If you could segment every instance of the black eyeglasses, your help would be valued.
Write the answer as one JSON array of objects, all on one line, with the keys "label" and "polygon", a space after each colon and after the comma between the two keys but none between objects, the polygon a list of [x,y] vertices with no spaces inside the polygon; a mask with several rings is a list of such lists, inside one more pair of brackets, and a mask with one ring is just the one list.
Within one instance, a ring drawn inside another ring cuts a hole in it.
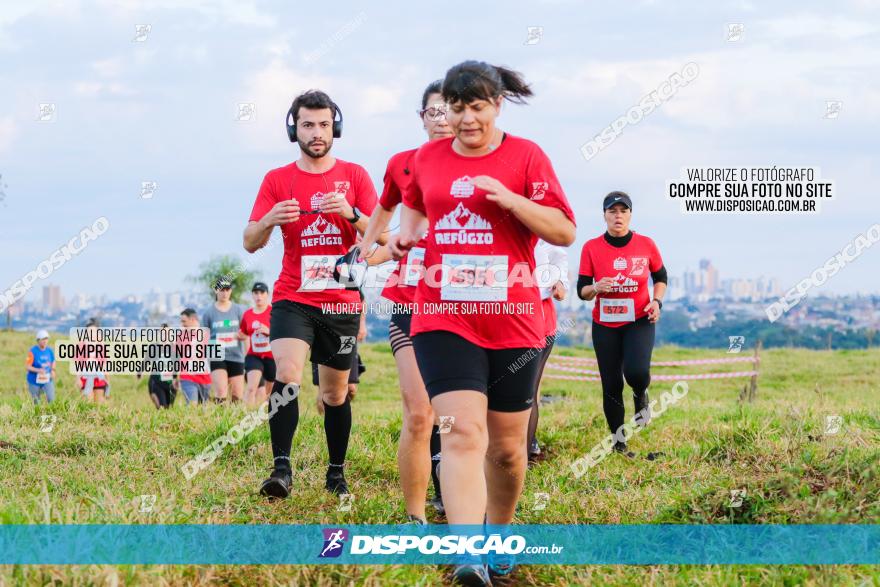
[{"label": "black eyeglasses", "polygon": [[432,121],[439,121],[445,118],[448,108],[444,105],[440,106],[433,106],[423,109],[417,110],[420,117],[425,117],[426,113],[428,119]]}]

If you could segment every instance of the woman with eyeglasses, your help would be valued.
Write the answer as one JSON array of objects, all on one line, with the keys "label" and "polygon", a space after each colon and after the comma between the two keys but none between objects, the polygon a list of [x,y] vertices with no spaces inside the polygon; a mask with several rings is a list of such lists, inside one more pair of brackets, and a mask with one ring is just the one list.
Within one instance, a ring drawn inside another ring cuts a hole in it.
[{"label": "woman with eyeglasses", "polygon": [[[411,317],[416,287],[422,272],[425,247],[425,242],[422,238],[397,264],[382,293],[383,297],[393,303],[389,331],[389,339],[398,370],[403,410],[403,421],[398,450],[398,465],[407,514],[411,522],[426,523],[425,498],[429,478],[433,479],[435,496],[431,503],[441,514],[443,510],[439,478],[436,473],[440,457],[440,437],[428,396],[417,365],[410,333]],[[410,183],[412,160],[416,148],[396,154],[389,160],[384,178],[384,189],[361,243],[363,254],[372,266],[392,259],[386,247],[382,247],[371,254],[370,250],[380,234],[387,229],[391,219]],[[453,135],[446,120],[446,106],[440,93],[441,83],[438,79],[423,91],[421,107],[418,113],[429,140],[448,138]]]}]

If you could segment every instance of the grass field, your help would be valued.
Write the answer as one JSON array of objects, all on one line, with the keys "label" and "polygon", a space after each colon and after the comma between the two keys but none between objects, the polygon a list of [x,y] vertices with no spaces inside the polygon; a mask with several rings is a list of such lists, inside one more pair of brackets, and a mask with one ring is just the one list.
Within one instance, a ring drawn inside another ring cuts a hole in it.
[{"label": "grass field", "polygon": [[[543,407],[539,437],[550,453],[548,460],[529,471],[516,522],[541,524],[596,523],[878,523],[880,519],[880,351],[817,351],[774,349],[763,352],[757,400],[750,405],[737,402],[742,380],[690,381],[688,395],[629,442],[638,459],[611,456],[577,480],[568,466],[606,435],[598,384],[546,380],[543,392],[563,398]],[[294,495],[286,501],[269,503],[255,493],[272,460],[267,426],[256,430],[189,482],[179,468],[244,416],[246,407],[214,406],[186,409],[181,394],[172,410],[156,411],[148,399],[145,380],[116,375],[109,404],[95,407],[80,400],[64,363],[56,403],[34,408],[25,390],[23,362],[32,338],[24,333],[0,332],[0,518],[2,524],[89,523],[140,524],[164,523],[275,524],[403,523],[404,517],[395,457],[401,422],[395,366],[387,344],[366,345],[362,352],[368,368],[353,406],[354,426],[346,473],[356,499],[350,512],[337,511],[338,501],[323,490],[326,455],[322,424],[315,408],[313,387],[305,385],[301,399],[301,419],[294,446]],[[189,566],[0,566],[0,584],[57,585],[435,585],[445,581],[446,568],[418,566]],[[536,585],[602,584],[607,585],[880,585],[880,567],[684,566],[521,566],[507,584]],[[655,350],[655,360],[720,356],[717,352],[664,347]],[[839,434],[823,434],[827,415],[842,415],[844,422]],[[730,490],[746,489],[742,507],[730,508]],[[140,513],[141,495],[156,495],[152,512]],[[536,492],[551,495],[545,510],[533,509]],[[44,413],[57,416],[52,432],[40,431]],[[562,349],[561,353],[590,357],[590,350]],[[642,456],[649,451],[663,451],[661,458],[650,462]],[[652,385],[655,394],[671,388],[671,381]],[[681,368],[665,368],[654,373],[695,372]]]}]

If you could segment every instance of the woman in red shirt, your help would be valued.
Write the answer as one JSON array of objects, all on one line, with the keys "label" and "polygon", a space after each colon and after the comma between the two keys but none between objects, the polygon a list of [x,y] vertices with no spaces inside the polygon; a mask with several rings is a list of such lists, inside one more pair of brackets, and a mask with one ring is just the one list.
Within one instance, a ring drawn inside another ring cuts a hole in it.
[{"label": "woman in red shirt", "polygon": [[[267,398],[264,390],[273,388],[276,373],[276,365],[271,350],[269,338],[269,322],[271,314],[271,305],[269,301],[269,290],[267,284],[260,282],[255,282],[252,288],[254,307],[244,311],[239,330],[247,337],[249,342],[244,364],[245,368],[246,380],[245,402],[249,405],[261,405]],[[261,380],[265,380],[265,385],[261,384]]]},{"label": "woman in red shirt", "polygon": [[[418,285],[411,329],[418,365],[440,425],[442,448],[441,487],[449,524],[511,523],[523,483],[526,466],[526,433],[541,350],[545,344],[540,294],[534,282],[534,247],[538,238],[566,247],[573,242],[576,230],[573,215],[549,159],[535,143],[503,132],[494,125],[504,100],[522,103],[533,92],[516,71],[468,60],[448,70],[442,86],[442,96],[449,105],[447,119],[456,137],[427,142],[413,156],[411,187],[405,192],[400,234],[390,237],[389,248],[400,258],[428,231],[424,277]],[[456,579],[469,584],[489,579],[484,566],[463,564],[456,569]],[[505,575],[513,566],[489,563],[492,571]]]},{"label": "woman in red shirt", "polygon": [[[604,234],[585,243],[582,250],[577,290],[580,298],[588,301],[596,299],[593,311],[592,336],[603,389],[603,410],[611,433],[616,435],[614,450],[630,456],[623,433],[624,413],[623,394],[624,378],[633,390],[634,411],[641,412],[641,421],[644,426],[651,419],[647,389],[650,381],[650,366],[655,334],[655,324],[660,318],[662,299],[667,287],[667,273],[659,251],[653,240],[629,229],[633,204],[627,193],[616,191],[605,196],[603,207],[607,230]],[[648,276],[653,280],[653,299],[648,295]]]},{"label": "woman in red shirt", "polygon": [[[429,477],[433,478],[435,497],[431,502],[438,511],[443,511],[439,478],[436,472],[440,457],[440,440],[439,431],[417,363],[410,335],[412,312],[416,288],[422,273],[426,239],[421,239],[398,263],[382,293],[383,297],[393,303],[389,328],[389,339],[398,370],[403,409],[403,420],[398,449],[398,465],[407,514],[410,520],[425,523],[425,497]],[[386,246],[369,253],[381,233],[385,231],[411,180],[412,158],[417,149],[413,149],[396,154],[389,160],[384,178],[384,189],[360,245],[369,263],[374,266],[391,258]],[[452,132],[446,120],[446,107],[441,94],[441,80],[436,80],[424,90],[419,115],[429,140],[452,138]]]}]

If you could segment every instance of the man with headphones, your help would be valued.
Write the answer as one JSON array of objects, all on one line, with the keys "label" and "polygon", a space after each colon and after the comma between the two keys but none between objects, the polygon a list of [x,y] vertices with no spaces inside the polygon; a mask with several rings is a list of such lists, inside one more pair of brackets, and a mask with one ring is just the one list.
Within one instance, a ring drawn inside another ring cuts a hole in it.
[{"label": "man with headphones", "polygon": [[262,183],[244,233],[244,248],[251,254],[267,244],[276,225],[280,227],[284,241],[282,268],[273,290],[270,330],[271,349],[277,365],[276,379],[269,401],[269,423],[274,461],[271,476],[261,485],[260,494],[283,499],[289,495],[292,474],[291,447],[299,416],[298,394],[308,353],[319,366],[320,390],[324,404],[324,423],[329,455],[326,489],[337,494],[349,493],[343,469],[352,423],[350,404],[347,397],[349,371],[355,358],[353,344],[358,334],[362,304],[357,290],[348,289],[333,278],[336,259],[346,254],[366,228],[377,201],[377,195],[368,174],[361,166],[333,157],[330,153],[334,140],[342,134],[342,112],[324,91],[310,90],[296,97],[287,115],[287,130],[290,141],[299,144],[300,156],[295,162],[267,173]]}]

